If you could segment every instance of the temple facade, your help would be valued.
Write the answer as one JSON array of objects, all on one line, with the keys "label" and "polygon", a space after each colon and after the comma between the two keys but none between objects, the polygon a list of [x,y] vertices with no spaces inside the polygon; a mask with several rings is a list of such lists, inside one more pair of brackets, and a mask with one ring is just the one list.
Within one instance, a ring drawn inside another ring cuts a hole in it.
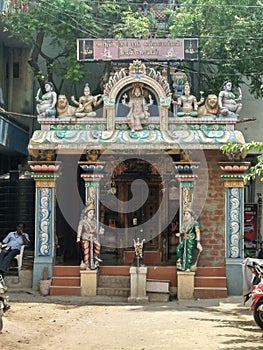
[{"label": "temple facade", "polygon": [[[186,74],[174,68],[169,71],[158,71],[136,59],[127,66],[116,68],[105,83],[101,95],[91,96],[87,83],[82,97],[73,100],[74,106],[70,105],[66,96],[62,95],[57,96],[57,107],[55,116],[44,110],[37,117],[41,128],[33,133],[27,150],[35,159],[29,162],[36,189],[35,248],[33,276],[33,287],[37,287],[44,268],[48,268],[49,276],[53,277],[55,265],[72,265],[84,269],[95,269],[99,275],[113,270],[115,275],[134,264],[135,241],[143,241],[143,265],[148,266],[147,279],[169,280],[172,290],[178,289],[178,244],[185,242],[184,259],[192,254],[192,268],[189,272],[195,274],[194,297],[217,297],[242,293],[241,265],[243,258],[244,184],[241,176],[249,169],[249,163],[244,161],[241,154],[230,160],[220,151],[221,146],[227,142],[244,143],[243,134],[235,129],[239,117],[237,109],[228,109],[226,99],[227,88],[219,94],[209,95],[204,99],[202,91],[196,98],[191,92],[191,82]],[[89,251],[83,250],[77,238],[79,225],[89,213],[88,206],[93,208],[97,227],[93,231],[92,246],[89,239]],[[188,210],[193,212],[200,229],[200,237],[195,230],[191,254],[186,250],[191,238],[191,232],[182,232],[185,225],[184,213]],[[201,279],[207,277],[222,278],[216,285],[204,285]],[[99,262],[95,267],[87,264],[93,254]],[[98,233],[101,226],[104,233]]]}]

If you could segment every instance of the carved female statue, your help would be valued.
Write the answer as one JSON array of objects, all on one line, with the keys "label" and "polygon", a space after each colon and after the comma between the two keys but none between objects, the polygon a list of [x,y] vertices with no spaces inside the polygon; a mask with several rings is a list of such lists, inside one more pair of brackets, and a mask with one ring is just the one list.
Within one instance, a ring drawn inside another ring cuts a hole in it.
[{"label": "carved female statue", "polygon": [[242,97],[242,92],[240,88],[239,89],[239,96],[237,99],[234,94],[231,90],[232,90],[232,82],[230,81],[225,81],[223,85],[219,94],[218,99],[218,103],[220,111],[219,111],[223,116],[227,116],[229,114],[234,114],[238,115],[242,107],[241,101]]},{"label": "carved female statue", "polygon": [[130,101],[127,104],[126,100],[128,96],[126,94],[124,95],[122,100],[122,104],[130,108],[130,110],[127,116],[127,119],[132,132],[137,131],[143,130],[141,122],[142,119],[147,120],[150,115],[148,111],[149,106],[153,104],[152,96],[150,94],[149,97],[149,103],[146,102],[146,100],[143,95],[143,89],[141,84],[134,84],[132,89]]},{"label": "carved female statue", "polygon": [[45,89],[46,93],[42,95],[42,97],[40,100],[40,95],[41,89],[38,90],[36,97],[36,102],[40,102],[36,105],[36,109],[39,116],[46,117],[55,117],[56,115],[56,111],[57,95],[55,91],[54,90],[54,86],[51,82],[47,82],[45,85]]},{"label": "carved female statue", "polygon": [[101,245],[97,239],[96,234],[104,234],[104,230],[101,226],[99,233],[97,227],[97,223],[95,217],[95,207],[91,203],[83,211],[81,215],[81,219],[78,226],[77,237],[77,242],[81,242],[81,246],[83,255],[83,261],[86,266],[86,270],[93,270],[98,268],[99,264],[102,260],[99,257]]},{"label": "carved female statue", "polygon": [[78,106],[75,113],[75,116],[80,118],[85,117],[96,117],[96,113],[97,112],[93,111],[93,106],[97,106],[102,102],[102,98],[98,99],[101,95],[101,94],[94,96],[91,95],[90,92],[89,84],[85,84],[84,90],[84,94],[79,99],[79,101],[76,100],[74,96],[71,96],[71,99],[74,104]]},{"label": "carved female statue", "polygon": [[202,246],[200,242],[200,228],[199,223],[195,220],[194,215],[191,209],[186,208],[184,211],[184,218],[182,227],[181,232],[176,234],[177,237],[182,236],[182,240],[177,247],[177,269],[180,270],[190,271],[191,267],[194,263],[194,252],[196,247],[200,252],[203,250]]}]

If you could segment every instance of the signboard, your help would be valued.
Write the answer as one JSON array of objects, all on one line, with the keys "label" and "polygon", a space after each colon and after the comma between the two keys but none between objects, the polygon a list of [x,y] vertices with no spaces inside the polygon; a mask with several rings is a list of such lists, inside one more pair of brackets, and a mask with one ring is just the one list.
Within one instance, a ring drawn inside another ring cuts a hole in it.
[{"label": "signboard", "polygon": [[244,204],[244,248],[246,249],[250,249],[255,250],[257,247],[257,204]]},{"label": "signboard", "polygon": [[150,39],[146,40],[138,39],[77,39],[77,57],[78,61],[104,61],[129,60],[140,59],[168,61],[171,60],[198,60],[198,39],[194,39]]}]

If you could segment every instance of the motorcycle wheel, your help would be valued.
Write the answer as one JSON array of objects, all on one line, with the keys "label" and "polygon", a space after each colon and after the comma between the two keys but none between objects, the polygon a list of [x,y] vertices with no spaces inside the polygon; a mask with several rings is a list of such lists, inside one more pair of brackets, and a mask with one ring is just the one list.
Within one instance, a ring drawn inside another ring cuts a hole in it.
[{"label": "motorcycle wheel", "polygon": [[263,329],[263,312],[258,310],[259,306],[263,304],[263,299],[261,299],[261,301],[260,299],[256,305],[255,304],[254,311],[254,319],[256,323],[259,327]]}]

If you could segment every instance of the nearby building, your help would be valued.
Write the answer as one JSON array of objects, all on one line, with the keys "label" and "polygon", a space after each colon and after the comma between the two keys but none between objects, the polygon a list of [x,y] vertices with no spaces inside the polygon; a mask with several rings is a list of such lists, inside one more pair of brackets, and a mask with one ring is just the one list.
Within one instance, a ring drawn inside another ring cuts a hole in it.
[{"label": "nearby building", "polygon": [[[32,81],[32,74],[28,62],[29,48],[14,38],[10,38],[9,33],[4,30],[4,26],[0,18],[0,107],[5,110],[0,109],[0,123],[1,127],[0,138],[0,204],[1,208],[0,221],[0,239],[16,226],[16,221],[25,221],[27,229],[31,234],[32,248],[34,244],[34,200],[32,192],[34,184],[30,176],[26,174],[28,157],[28,152],[27,148],[30,136],[35,127],[36,119],[33,115],[32,96],[33,86]],[[9,2],[0,1],[0,8],[2,15],[8,8],[7,6]]]}]

